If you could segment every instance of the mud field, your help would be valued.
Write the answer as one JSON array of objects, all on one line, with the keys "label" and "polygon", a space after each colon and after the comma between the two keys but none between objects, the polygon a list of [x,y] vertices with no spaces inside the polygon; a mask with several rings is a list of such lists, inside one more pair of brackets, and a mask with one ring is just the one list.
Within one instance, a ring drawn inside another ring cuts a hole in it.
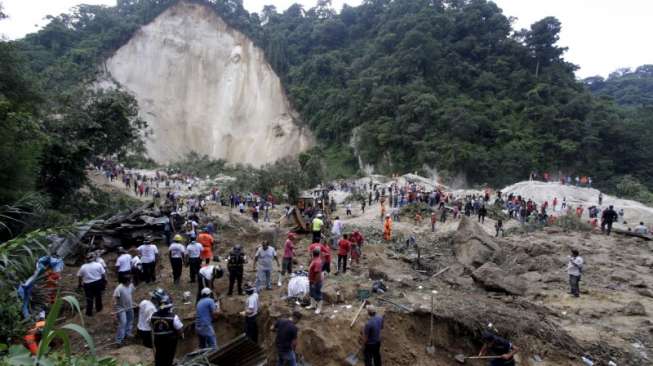
[{"label": "mud field", "polygon": [[[353,216],[346,217],[343,208],[336,212],[345,223],[345,233],[358,227],[366,238],[361,262],[345,274],[335,275],[335,262],[323,288],[325,299],[322,315],[300,308],[304,315],[298,326],[300,330],[298,353],[307,365],[343,365],[347,355],[358,352],[360,331],[367,317],[363,312],[352,329],[350,324],[360,304],[356,297],[359,289],[371,289],[373,280],[383,279],[389,289],[384,295],[372,294],[370,300],[385,316],[382,350],[385,365],[457,365],[452,356],[457,354],[476,355],[481,346],[479,334],[489,323],[521,349],[517,359],[519,365],[582,365],[581,356],[590,356],[598,366],[612,361],[619,365],[648,365],[653,357],[653,326],[649,316],[653,311],[653,274],[652,243],[641,239],[615,235],[609,237],[593,232],[566,232],[556,226],[532,233],[495,238],[492,219],[481,225],[474,218],[450,219],[432,233],[426,219],[419,227],[408,216],[395,224],[394,241],[384,242],[381,234],[382,226],[378,207],[374,204],[363,213],[355,206]],[[290,229],[281,218],[281,206],[272,211],[271,223],[257,223],[227,207],[211,206],[208,218],[217,225],[217,254],[224,258],[235,243],[243,245],[249,259],[245,273],[245,282],[256,280],[251,260],[264,231],[275,230],[278,234],[275,245],[280,256],[285,233]],[[134,297],[135,305],[157,287],[163,287],[173,295],[176,312],[185,324],[185,339],[178,345],[177,358],[198,348],[193,331],[194,303],[182,303],[183,291],[191,291],[193,301],[197,285],[188,283],[188,268],[184,268],[181,285],[174,287],[165,245],[160,245],[161,258],[157,270],[157,283],[137,285]],[[114,348],[115,321],[111,313],[111,297],[117,278],[109,269],[109,285],[104,294],[105,311],[84,321],[96,342],[100,354],[114,356],[124,362],[149,364],[152,360],[151,351],[139,345],[136,338],[120,349]],[[273,291],[263,290],[260,297],[259,334],[271,365],[275,362],[274,332],[270,328],[276,319],[289,314],[295,306],[281,297],[287,292],[286,286],[277,287],[275,274]],[[223,314],[214,324],[220,345],[242,333],[245,321],[238,313],[244,309],[245,296],[226,297],[228,280],[227,275],[215,282]],[[586,263],[579,299],[568,295],[566,261],[571,247],[578,248]],[[295,268],[308,264],[308,236],[299,236]],[[77,266],[67,266],[64,275],[65,291],[75,292]],[[434,290],[434,355],[426,352],[430,337],[431,295]],[[116,253],[108,253],[103,256],[110,270],[115,261]],[[407,235],[415,235],[417,247],[404,244]],[[484,364],[469,360],[468,364]]]}]

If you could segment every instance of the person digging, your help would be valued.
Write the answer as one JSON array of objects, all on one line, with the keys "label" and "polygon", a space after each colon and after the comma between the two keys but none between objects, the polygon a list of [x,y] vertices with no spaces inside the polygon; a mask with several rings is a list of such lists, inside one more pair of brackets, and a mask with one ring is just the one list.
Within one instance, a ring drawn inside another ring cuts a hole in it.
[{"label": "person digging", "polygon": [[[514,356],[519,350],[519,348],[515,346],[509,341],[489,331],[483,331],[481,335],[484,344],[478,355],[479,358],[489,358],[488,366],[515,366]],[[465,360],[467,358],[473,359],[475,357],[461,357],[458,355],[455,360],[463,364]]]}]

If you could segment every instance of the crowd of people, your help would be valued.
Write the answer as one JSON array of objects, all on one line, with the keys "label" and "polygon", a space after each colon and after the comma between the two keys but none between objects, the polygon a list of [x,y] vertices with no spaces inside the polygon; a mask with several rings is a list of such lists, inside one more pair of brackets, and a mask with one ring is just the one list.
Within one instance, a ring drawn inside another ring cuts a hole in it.
[{"label": "crowd of people", "polygon": [[[548,222],[551,212],[584,213],[582,206],[574,208],[564,198],[538,204],[532,200],[516,195],[497,192],[493,203],[491,191],[458,197],[439,188],[429,189],[416,183],[382,185],[372,182],[359,184],[346,182],[320,191],[316,200],[324,204],[300,208],[309,222],[311,242],[307,249],[310,257],[306,272],[293,268],[296,258],[299,236],[289,232],[282,246],[283,255],[279,261],[276,246],[269,240],[262,241],[253,254],[252,266],[256,273],[254,283],[244,282],[244,268],[249,261],[241,245],[234,245],[226,255],[226,273],[214,253],[216,232],[212,224],[199,225],[207,215],[207,202],[216,202],[244,214],[251,214],[252,221],[269,221],[269,215],[275,204],[273,196],[262,197],[256,194],[224,193],[214,187],[208,196],[181,194],[182,182],[192,191],[192,179],[148,178],[119,170],[112,170],[107,179],[121,179],[139,195],[157,195],[162,186],[167,189],[163,204],[171,207],[170,221],[164,228],[164,240],[158,244],[153,238],[145,238],[138,247],[120,248],[115,267],[118,282],[112,296],[117,325],[116,344],[121,346],[131,334],[135,323],[137,334],[144,346],[155,348],[155,365],[172,365],[177,341],[182,335],[183,324],[175,312],[171,296],[160,287],[138,304],[138,319],[134,319],[133,290],[140,282],[160,284],[155,270],[164,243],[173,276],[172,286],[178,286],[186,267],[190,283],[197,283],[195,330],[200,348],[218,348],[213,322],[221,315],[220,301],[213,282],[227,274],[229,283],[227,296],[244,295],[243,331],[252,342],[259,342],[258,316],[262,292],[273,288],[275,268],[279,271],[278,286],[288,281],[288,293],[293,280],[305,278],[307,287],[303,303],[317,314],[322,312],[323,302],[322,290],[332,271],[332,262],[335,267],[333,275],[345,274],[360,264],[365,240],[359,230],[347,230],[334,207],[330,207],[331,217],[325,217],[325,204],[336,205],[327,195],[335,189],[345,190],[364,197],[360,202],[361,213],[376,202],[379,206],[384,241],[393,240],[393,221],[401,221],[400,210],[407,205],[423,203],[432,210],[430,220],[431,230],[435,231],[438,222],[446,222],[449,214],[455,220],[465,215],[484,223],[491,205],[507,211],[509,217],[523,223],[535,221]],[[91,255],[77,273],[86,296],[86,316],[103,310],[101,293],[107,288],[107,268],[99,256]],[[294,310],[275,322],[277,365],[295,365],[297,360],[296,350],[302,311]],[[383,318],[372,305],[367,305],[368,318],[361,332],[366,365],[381,366],[381,337]],[[499,361],[492,361],[492,365],[514,365],[514,354],[519,350],[508,341],[490,332],[483,334],[484,346],[479,355],[492,354],[501,356]],[[580,296],[579,284],[584,263],[578,252],[573,249],[567,268],[571,295]],[[617,213],[612,207],[601,209],[601,196],[598,205],[588,208],[589,218],[601,218],[601,226],[609,234],[613,223],[623,216],[623,212]],[[352,204],[348,202],[343,205],[346,217],[352,215]],[[495,225],[497,237],[503,232],[503,222],[499,219]],[[419,210],[414,218],[415,225],[421,225],[423,219]],[[591,178],[579,179],[579,184],[591,185]]]}]

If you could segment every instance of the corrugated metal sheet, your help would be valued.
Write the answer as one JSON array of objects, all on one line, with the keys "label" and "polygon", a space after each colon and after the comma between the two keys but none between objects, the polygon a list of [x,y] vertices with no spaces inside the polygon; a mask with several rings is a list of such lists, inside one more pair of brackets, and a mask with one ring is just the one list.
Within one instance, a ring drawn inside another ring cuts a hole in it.
[{"label": "corrugated metal sheet", "polygon": [[244,334],[241,335],[225,344],[217,350],[199,350],[186,355],[179,363],[180,366],[264,366],[267,362],[267,358],[262,347],[248,339]]}]

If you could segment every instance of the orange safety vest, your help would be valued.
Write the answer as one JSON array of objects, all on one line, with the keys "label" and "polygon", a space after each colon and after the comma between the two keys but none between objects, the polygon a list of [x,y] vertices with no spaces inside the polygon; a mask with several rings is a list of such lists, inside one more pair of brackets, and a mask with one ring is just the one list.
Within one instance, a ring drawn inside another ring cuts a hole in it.
[{"label": "orange safety vest", "polygon": [[30,329],[24,337],[24,344],[26,348],[30,351],[32,355],[36,355],[38,352],[38,344],[40,340],[38,336],[39,331],[45,327],[45,321],[39,321],[35,323],[34,327]]},{"label": "orange safety vest", "polygon": [[214,240],[212,236],[210,234],[206,233],[202,233],[198,236],[197,240],[203,247],[201,254],[201,258],[203,259],[212,258],[213,256],[212,252],[212,248]]}]

